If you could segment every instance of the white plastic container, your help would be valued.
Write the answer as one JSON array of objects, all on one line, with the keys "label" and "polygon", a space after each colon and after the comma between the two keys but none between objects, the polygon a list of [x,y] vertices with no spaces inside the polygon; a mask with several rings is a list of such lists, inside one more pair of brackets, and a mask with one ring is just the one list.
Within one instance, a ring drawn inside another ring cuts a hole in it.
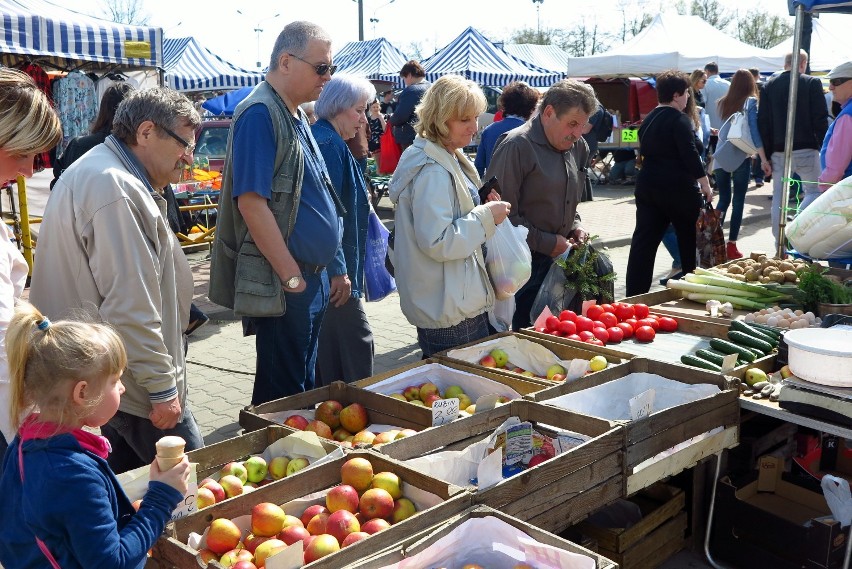
[{"label": "white plastic container", "polygon": [[837,326],[830,328],[811,328],[792,330],[785,333],[783,337],[788,346],[788,364],[794,375],[802,379],[824,385],[838,387],[852,387],[852,327],[844,326]]}]

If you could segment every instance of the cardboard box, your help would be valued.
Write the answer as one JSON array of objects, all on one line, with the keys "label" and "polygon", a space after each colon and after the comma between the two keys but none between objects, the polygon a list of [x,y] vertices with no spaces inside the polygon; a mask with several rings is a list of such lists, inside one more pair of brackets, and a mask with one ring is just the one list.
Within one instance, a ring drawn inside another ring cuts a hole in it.
[{"label": "cardboard box", "polygon": [[[613,562],[598,554],[509,515],[485,506],[476,506],[445,520],[441,520],[434,526],[422,532],[407,537],[394,547],[352,566],[359,569],[380,569],[411,558],[432,546],[439,540],[446,537],[470,520],[480,520],[488,518],[501,522],[519,530],[545,547],[545,554],[547,548],[554,548],[585,556],[594,560],[594,569],[619,569]],[[480,541],[464,541],[465,545],[473,551],[489,548],[488,535],[474,534]],[[466,561],[477,562],[476,557]]]},{"label": "cardboard box", "polygon": [[849,529],[841,529],[840,523],[833,519],[823,495],[788,482],[782,476],[780,458],[762,456],[758,475],[752,475],[740,482],[724,478],[717,483],[716,513],[713,522],[713,552],[719,559],[735,562],[740,566],[786,568],[838,568],[842,566]]},{"label": "cardboard box", "polygon": [[681,489],[658,483],[628,498],[628,500],[638,505],[642,512],[642,520],[627,529],[599,527],[586,520],[574,527],[583,534],[597,541],[599,553],[616,562],[621,569],[646,568],[650,569],[658,566],[685,546],[684,536],[687,525],[687,515],[685,511],[685,495]]},{"label": "cardboard box", "polygon": [[[722,391],[708,397],[656,411],[636,420],[619,421],[625,428],[625,472],[626,484],[625,495],[629,495],[653,483],[692,467],[704,458],[738,444],[739,420],[740,414],[737,390],[729,388],[729,379],[715,373],[678,364],[665,363],[636,357],[625,364],[613,367],[525,396],[525,398],[551,405],[554,398],[606,384],[634,373],[648,373],[686,384],[709,384],[718,386]],[[636,467],[677,445],[681,447],[675,452],[636,471]],[[715,429],[721,429],[709,436],[705,434]],[[691,439],[704,435],[699,441]]]},{"label": "cardboard box", "polygon": [[623,466],[623,428],[608,421],[588,417],[527,401],[514,401],[485,413],[478,413],[470,418],[441,426],[426,437],[411,437],[380,446],[381,452],[400,460],[406,460],[432,453],[439,450],[463,450],[472,444],[488,437],[511,416],[540,425],[544,431],[549,426],[591,437],[588,441],[570,449],[538,465],[507,478],[482,491],[473,486],[469,489],[475,493],[477,503],[492,507],[549,531],[558,532],[581,520],[590,512],[624,495]]},{"label": "cardboard box", "polygon": [[[201,566],[196,559],[197,551],[186,544],[190,533],[202,534],[213,519],[220,518],[232,519],[249,514],[255,504],[266,502],[284,504],[340,484],[340,469],[343,463],[356,456],[368,459],[373,465],[374,472],[390,471],[395,473],[406,483],[437,496],[442,502],[392,526],[366,539],[355,543],[336,553],[304,566],[313,569],[342,567],[390,547],[409,536],[433,526],[436,522],[456,514],[472,506],[472,495],[462,488],[434,479],[414,470],[395,460],[371,451],[354,451],[345,457],[259,488],[253,492],[212,506],[169,524],[164,535],[154,545],[153,556],[161,565],[172,566],[182,569],[196,569]],[[215,561],[208,567],[221,567]]]}]

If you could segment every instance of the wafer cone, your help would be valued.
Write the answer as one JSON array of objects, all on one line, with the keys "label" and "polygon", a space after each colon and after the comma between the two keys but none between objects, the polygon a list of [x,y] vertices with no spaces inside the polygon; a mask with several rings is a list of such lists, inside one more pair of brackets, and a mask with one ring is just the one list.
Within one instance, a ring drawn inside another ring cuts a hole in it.
[{"label": "wafer cone", "polygon": [[156,444],[157,453],[156,457],[160,471],[164,472],[174,467],[183,459],[185,446],[185,439],[175,436],[167,436],[160,439]]}]

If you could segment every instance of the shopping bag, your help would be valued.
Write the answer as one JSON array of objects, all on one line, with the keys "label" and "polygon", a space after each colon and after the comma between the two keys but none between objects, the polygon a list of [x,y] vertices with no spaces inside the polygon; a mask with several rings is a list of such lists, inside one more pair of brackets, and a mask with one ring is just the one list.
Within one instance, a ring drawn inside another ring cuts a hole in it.
[{"label": "shopping bag", "polygon": [[528,228],[521,226],[515,226],[508,220],[496,226],[496,232],[486,240],[486,268],[498,300],[506,300],[514,295],[530,278],[532,258],[526,239]]},{"label": "shopping bag", "polygon": [[378,168],[381,174],[393,174],[403,151],[392,135],[392,129],[388,128],[382,135],[380,141],[380,156]]},{"label": "shopping bag", "polygon": [[365,295],[368,302],[381,300],[396,290],[395,280],[384,265],[387,252],[389,232],[371,207],[368,219],[368,227],[364,270],[365,274]]},{"label": "shopping bag", "polygon": [[738,111],[729,117],[730,127],[728,131],[727,139],[735,146],[750,156],[757,152],[748,123],[747,110],[749,100],[747,97],[743,110]]},{"label": "shopping bag", "polygon": [[705,199],[696,224],[696,243],[697,265],[703,268],[709,268],[727,261],[724,235],[722,227],[721,211],[717,210]]}]

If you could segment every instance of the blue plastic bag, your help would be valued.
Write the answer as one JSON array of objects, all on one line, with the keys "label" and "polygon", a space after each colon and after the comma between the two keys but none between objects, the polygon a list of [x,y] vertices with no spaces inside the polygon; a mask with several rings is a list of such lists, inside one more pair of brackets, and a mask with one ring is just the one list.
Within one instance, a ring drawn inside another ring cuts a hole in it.
[{"label": "blue plastic bag", "polygon": [[365,262],[365,284],[366,300],[369,302],[381,300],[396,290],[395,280],[388,271],[385,265],[385,260],[387,252],[389,232],[373,209],[371,208],[368,220],[368,227]]}]

